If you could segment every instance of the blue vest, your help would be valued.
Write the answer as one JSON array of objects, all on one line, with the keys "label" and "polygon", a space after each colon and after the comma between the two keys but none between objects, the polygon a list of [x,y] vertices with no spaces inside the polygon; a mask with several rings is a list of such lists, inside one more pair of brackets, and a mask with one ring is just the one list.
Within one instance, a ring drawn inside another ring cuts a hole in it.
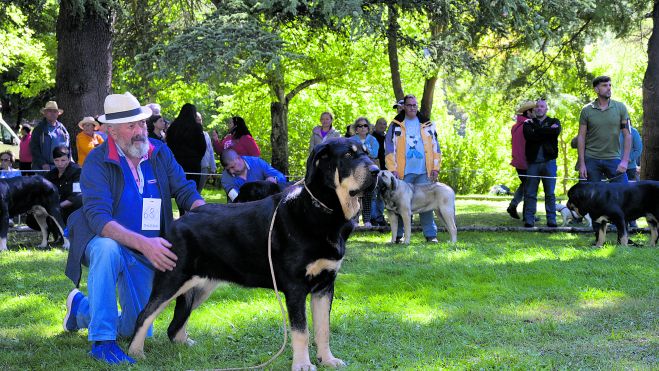
[{"label": "blue vest", "polygon": [[[161,194],[150,161],[144,161],[139,164],[144,180],[143,194],[140,194],[138,187],[130,167],[125,157],[120,156],[121,166],[123,170],[124,180],[124,191],[119,202],[118,208],[114,211],[114,217],[121,225],[130,230],[147,237],[156,237],[160,236],[160,231],[156,230],[142,230],[142,216],[143,198],[161,198]],[[162,226],[162,207],[160,218]]]}]

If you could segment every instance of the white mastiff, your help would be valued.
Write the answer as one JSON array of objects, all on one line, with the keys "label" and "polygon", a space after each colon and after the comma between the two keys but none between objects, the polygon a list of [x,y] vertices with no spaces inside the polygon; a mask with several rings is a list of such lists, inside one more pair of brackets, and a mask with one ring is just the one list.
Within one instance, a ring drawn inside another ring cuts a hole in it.
[{"label": "white mastiff", "polygon": [[382,196],[385,207],[389,212],[389,218],[392,234],[391,242],[395,243],[398,226],[398,219],[395,214],[400,215],[403,221],[404,233],[404,243],[410,244],[412,214],[434,210],[443,225],[447,228],[451,242],[457,242],[457,229],[455,221],[455,194],[452,188],[445,184],[438,182],[428,184],[416,185],[408,183],[396,178],[390,171],[381,171],[378,176],[378,190]]}]

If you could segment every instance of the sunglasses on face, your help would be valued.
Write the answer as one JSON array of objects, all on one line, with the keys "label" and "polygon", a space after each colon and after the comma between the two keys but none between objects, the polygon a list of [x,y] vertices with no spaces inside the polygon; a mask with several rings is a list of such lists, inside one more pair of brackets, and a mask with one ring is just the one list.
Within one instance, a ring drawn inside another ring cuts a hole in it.
[{"label": "sunglasses on face", "polygon": [[366,128],[369,126],[367,125],[361,124],[363,125],[357,125],[357,128]]}]

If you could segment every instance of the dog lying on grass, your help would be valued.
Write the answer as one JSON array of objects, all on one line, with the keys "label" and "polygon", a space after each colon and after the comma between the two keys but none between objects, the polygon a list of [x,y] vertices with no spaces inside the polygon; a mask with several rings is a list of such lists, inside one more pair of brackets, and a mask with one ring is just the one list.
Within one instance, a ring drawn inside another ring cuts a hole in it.
[{"label": "dog lying on grass", "polygon": [[367,156],[364,148],[345,138],[333,139],[315,147],[308,159],[304,185],[292,187],[285,192],[253,202],[223,205],[207,204],[194,209],[173,223],[166,236],[178,258],[174,271],[156,272],[149,301],[137,319],[134,335],[129,347],[129,353],[135,356],[143,356],[143,348],[147,330],[157,316],[172,300],[176,299],[174,315],[168,329],[168,337],[174,342],[189,343],[186,326],[191,311],[204,302],[221,281],[229,281],[249,287],[273,288],[268,255],[269,236],[273,214],[277,211],[272,230],[272,266],[279,290],[285,294],[292,336],[293,370],[316,370],[309,357],[308,344],[309,339],[306,315],[306,298],[311,293],[311,310],[319,364],[331,367],[343,366],[345,362],[333,356],[329,346],[330,326],[330,312],[334,290],[334,282],[344,257],[346,241],[353,230],[351,218],[359,212],[359,195],[374,188],[378,169]]},{"label": "dog lying on grass", "polygon": [[627,225],[628,221],[637,219],[645,216],[651,232],[650,244],[655,247],[658,237],[657,229],[659,214],[659,181],[642,181],[627,184],[619,183],[591,182],[576,183],[568,192],[568,198],[567,207],[580,215],[589,214],[592,220],[596,238],[595,246],[602,246],[606,239],[606,231],[607,223],[611,222],[616,226],[619,244],[627,245],[629,241]]},{"label": "dog lying on grass", "polygon": [[455,221],[455,192],[448,186],[439,182],[429,184],[413,185],[396,178],[389,170],[379,172],[377,190],[381,194],[385,207],[389,212],[389,218],[392,234],[391,242],[396,243],[396,236],[398,228],[398,219],[397,214],[402,217],[404,230],[404,243],[409,245],[411,234],[411,222],[412,214],[434,210],[438,217],[446,227],[452,243],[457,241],[457,229]]},{"label": "dog lying on grass", "polygon": [[[40,227],[42,235],[42,241],[37,247],[45,249],[48,245],[48,237],[49,233],[47,219],[51,218],[57,228],[57,231],[49,231],[57,237],[64,235],[63,229],[65,224],[61,214],[57,187],[39,175],[27,177],[17,177],[6,179],[0,179],[0,251],[7,250],[7,237],[9,225],[9,218],[25,213],[32,213]],[[69,249],[68,239],[64,237],[63,249]]]}]

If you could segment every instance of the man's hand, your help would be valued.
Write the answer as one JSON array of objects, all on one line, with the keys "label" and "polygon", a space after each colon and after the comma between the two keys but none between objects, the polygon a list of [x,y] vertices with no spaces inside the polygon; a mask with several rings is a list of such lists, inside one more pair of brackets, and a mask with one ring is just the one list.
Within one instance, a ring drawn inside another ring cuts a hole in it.
[{"label": "man's hand", "polygon": [[177,257],[170,249],[172,245],[170,242],[161,237],[145,238],[141,242],[139,251],[151,262],[154,267],[160,271],[171,271],[176,265]]},{"label": "man's hand", "polygon": [[625,173],[627,169],[628,165],[628,161],[621,160],[616,170],[618,174],[619,173]]},{"label": "man's hand", "polygon": [[436,182],[438,177],[438,171],[436,170],[432,170],[430,174],[430,181],[432,182]]},{"label": "man's hand", "polygon": [[266,177],[266,181],[267,181],[277,184],[278,182],[277,178],[272,176],[267,178]]},{"label": "man's hand", "polygon": [[585,164],[584,163],[580,163],[579,166],[579,175],[581,179],[587,179],[587,169]]}]

